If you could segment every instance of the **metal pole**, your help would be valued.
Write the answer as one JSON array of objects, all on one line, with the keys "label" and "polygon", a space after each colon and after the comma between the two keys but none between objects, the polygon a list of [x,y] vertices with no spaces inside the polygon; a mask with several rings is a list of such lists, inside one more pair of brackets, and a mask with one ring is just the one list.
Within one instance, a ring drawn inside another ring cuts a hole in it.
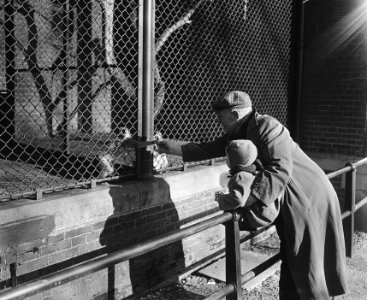
[{"label": "metal pole", "polygon": [[241,269],[240,246],[240,234],[238,222],[240,216],[235,212],[232,220],[225,223],[226,254],[226,281],[227,285],[234,285],[234,292],[227,297],[228,300],[238,300],[242,299],[241,278]]},{"label": "metal pole", "polygon": [[[154,42],[154,34],[155,30],[154,26],[155,20],[155,0],[146,0],[139,3],[142,5],[143,21],[143,37],[142,41],[143,45],[142,49],[143,53],[142,58],[143,62],[142,73],[142,99],[141,103],[142,107],[141,116],[141,141],[153,140],[153,111],[154,91],[153,68]],[[153,178],[153,153],[145,148],[137,150],[137,173],[138,179],[149,179]]]},{"label": "metal pole", "polygon": [[143,138],[151,140],[153,135],[153,124],[152,120],[153,112],[154,91],[153,72],[153,59],[152,59],[154,47],[154,36],[155,4],[155,0],[144,0],[143,14],[144,22],[143,26],[144,30],[143,51],[143,103],[142,136]]},{"label": "metal pole", "polygon": [[353,241],[354,231],[355,209],[355,201],[356,179],[356,168],[354,164],[350,163],[347,165],[351,167],[351,171],[346,174],[345,201],[345,209],[350,212],[349,218],[345,221],[344,226],[345,235],[346,253],[347,257],[352,257]]}]

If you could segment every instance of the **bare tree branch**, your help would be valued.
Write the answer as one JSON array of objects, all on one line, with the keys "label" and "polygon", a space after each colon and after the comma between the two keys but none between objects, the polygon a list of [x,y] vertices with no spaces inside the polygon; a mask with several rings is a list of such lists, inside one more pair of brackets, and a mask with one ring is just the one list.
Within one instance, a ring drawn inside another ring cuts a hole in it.
[{"label": "bare tree branch", "polygon": [[182,18],[170,27],[164,31],[164,32],[159,38],[157,41],[155,46],[156,54],[160,51],[163,45],[174,32],[179,29],[186,24],[190,24],[192,22],[190,19],[193,14],[200,5],[206,1],[210,1],[212,2],[214,0],[201,0],[193,7],[195,8],[190,9]]},{"label": "bare tree branch", "polygon": [[[214,1],[212,0],[200,0],[193,8],[188,10],[188,11],[182,18],[167,29],[163,33],[159,38],[156,43],[155,48],[155,54],[156,56],[165,43],[173,33],[182,27],[187,24],[191,24],[192,21],[190,19],[199,6],[206,1]],[[155,87],[154,104],[154,118],[156,117],[164,104],[165,99],[164,94],[165,96],[165,83],[161,79],[159,72],[159,67],[155,57],[154,62],[154,83]]]},{"label": "bare tree branch", "polygon": [[20,2],[20,6],[17,10],[17,12],[24,16],[25,19],[28,26],[28,44],[26,49],[24,50],[25,54],[25,59],[28,65],[29,70],[32,75],[43,106],[46,118],[46,122],[49,136],[52,136],[52,113],[55,108],[52,98],[42,74],[38,64],[36,52],[38,45],[38,37],[37,28],[34,17],[35,11],[33,7],[27,2],[29,1],[25,1],[21,3]]},{"label": "bare tree branch", "polygon": [[155,48],[156,54],[160,51],[163,45],[174,32],[186,24],[190,24],[191,22],[190,18],[194,12],[196,10],[194,9],[190,9],[181,19],[166,30],[164,32],[159,38],[156,43]]}]

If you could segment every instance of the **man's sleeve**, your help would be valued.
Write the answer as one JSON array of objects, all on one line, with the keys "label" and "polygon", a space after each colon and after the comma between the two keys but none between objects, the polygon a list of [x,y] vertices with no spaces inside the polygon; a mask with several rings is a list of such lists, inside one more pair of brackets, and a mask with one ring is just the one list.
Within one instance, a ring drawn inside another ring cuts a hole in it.
[{"label": "man's sleeve", "polygon": [[276,200],[284,190],[290,179],[293,167],[292,148],[292,140],[287,129],[280,123],[272,117],[267,117],[258,121],[256,136],[259,156],[265,170],[255,178],[252,187],[251,194],[261,201],[266,205]]},{"label": "man's sleeve", "polygon": [[226,137],[221,137],[211,142],[203,143],[191,143],[185,144],[181,146],[182,152],[183,161],[187,162],[192,161],[198,161],[210,159],[219,157],[223,157],[227,154],[225,153],[226,141]]}]

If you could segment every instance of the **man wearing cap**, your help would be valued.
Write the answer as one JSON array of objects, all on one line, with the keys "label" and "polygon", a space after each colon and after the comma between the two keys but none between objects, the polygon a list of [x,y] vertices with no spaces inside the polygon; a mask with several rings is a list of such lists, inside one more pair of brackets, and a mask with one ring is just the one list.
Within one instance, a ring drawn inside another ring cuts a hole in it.
[{"label": "man wearing cap", "polygon": [[282,260],[279,288],[280,299],[321,300],[346,293],[345,262],[345,248],[339,201],[333,186],[321,168],[305,154],[291,138],[288,130],[277,120],[271,116],[259,114],[253,107],[249,95],[241,91],[233,91],[226,94],[223,98],[213,102],[212,106],[224,131],[224,135],[211,142],[203,143],[189,143],[181,145],[165,140],[158,144],[158,152],[182,156],[184,161],[197,161],[226,156],[225,149],[230,141],[238,139],[247,139],[252,141],[258,150],[258,158],[265,169],[257,175],[251,187],[251,192],[246,202],[245,207],[259,202],[266,207],[281,195],[281,204],[279,216],[275,219],[275,223],[281,243],[280,249]]}]

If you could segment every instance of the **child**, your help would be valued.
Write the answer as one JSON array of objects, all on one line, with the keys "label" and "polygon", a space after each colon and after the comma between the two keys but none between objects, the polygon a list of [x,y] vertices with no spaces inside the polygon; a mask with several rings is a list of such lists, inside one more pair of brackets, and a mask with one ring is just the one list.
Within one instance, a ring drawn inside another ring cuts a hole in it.
[{"label": "child", "polygon": [[275,199],[275,201],[267,205],[260,201],[258,201],[249,206],[245,207],[247,198],[248,198],[251,192],[251,187],[255,176],[264,170],[259,160],[256,160],[257,156],[257,147],[249,140],[234,140],[229,142],[226,151],[227,156],[226,159],[227,164],[230,169],[229,174],[230,172],[229,180],[227,184],[228,192],[224,193],[217,193],[216,200],[218,203],[221,210],[232,210],[237,209],[241,216],[239,224],[241,230],[253,230],[259,227],[270,225],[279,214],[279,199]]}]

